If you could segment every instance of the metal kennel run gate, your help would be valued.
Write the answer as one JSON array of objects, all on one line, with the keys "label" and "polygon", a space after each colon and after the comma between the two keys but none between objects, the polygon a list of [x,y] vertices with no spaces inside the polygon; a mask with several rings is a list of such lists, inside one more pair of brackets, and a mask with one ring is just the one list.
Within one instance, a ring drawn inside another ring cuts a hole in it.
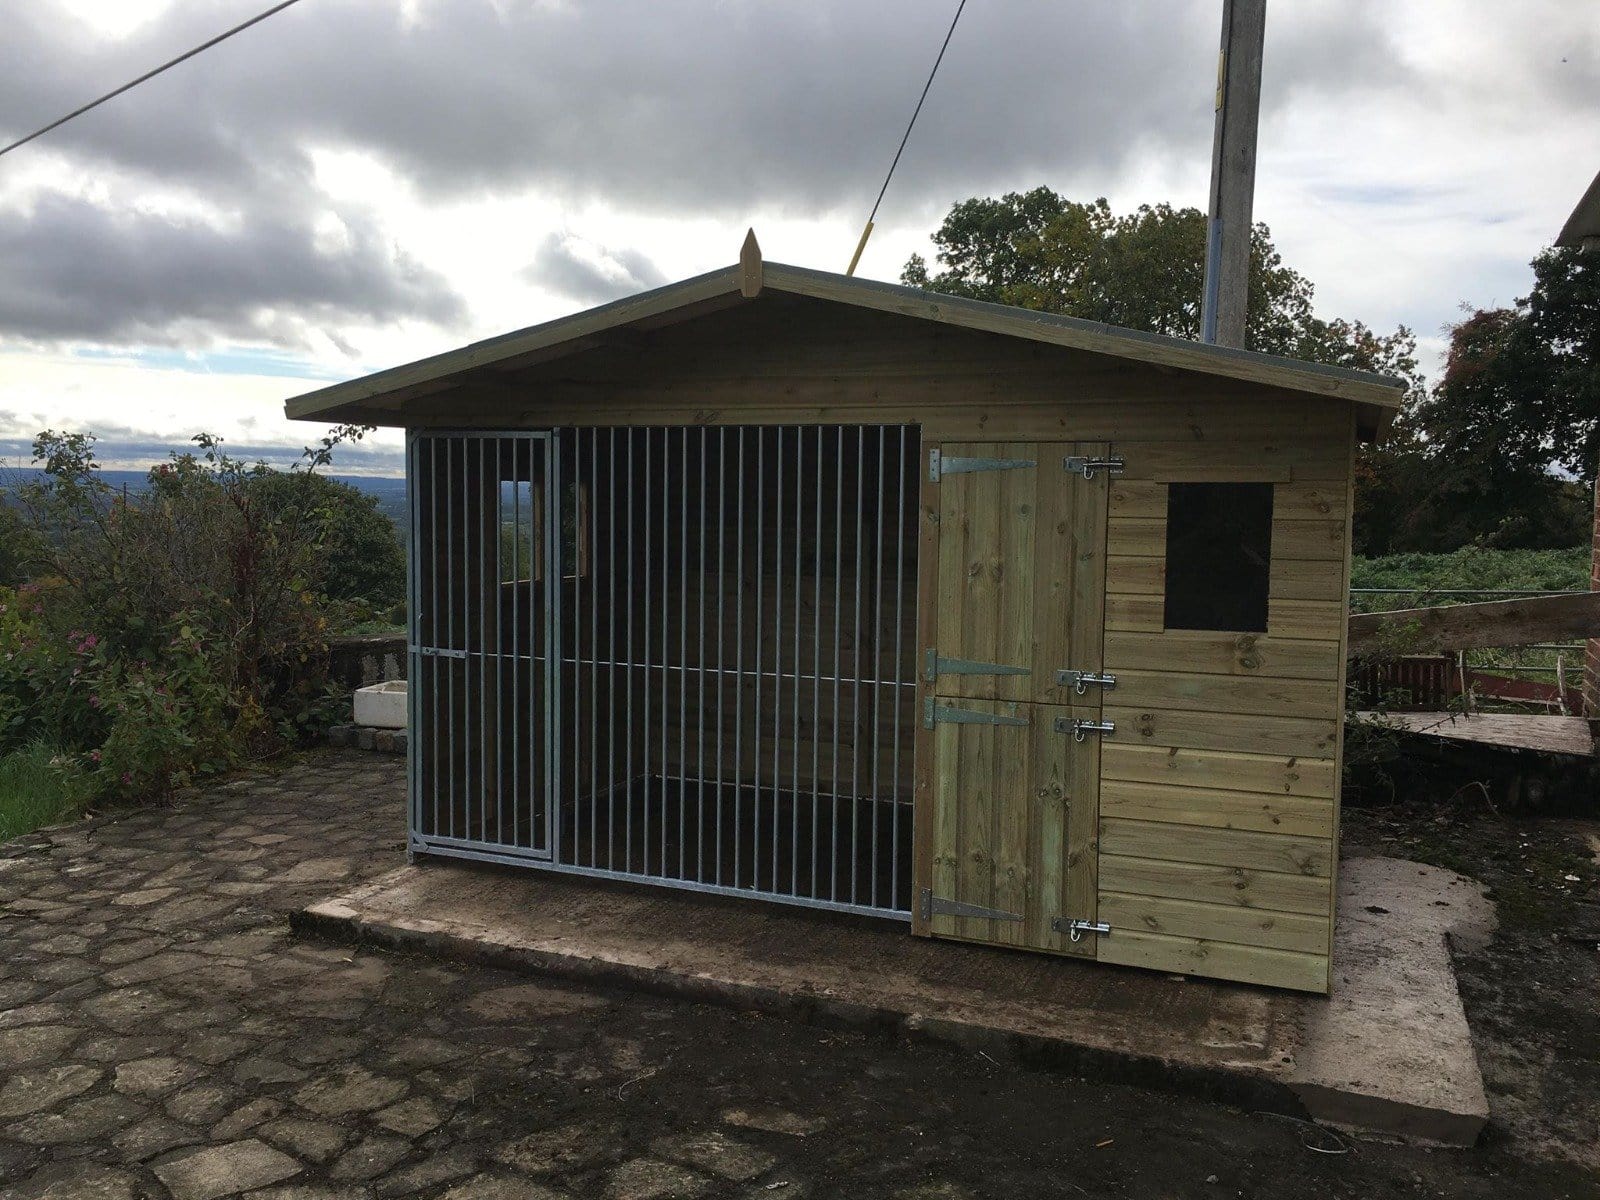
[{"label": "metal kennel run gate", "polygon": [[902,918],[910,917],[919,434],[915,426],[588,427],[535,432],[413,432],[407,442],[411,524],[411,850]]}]

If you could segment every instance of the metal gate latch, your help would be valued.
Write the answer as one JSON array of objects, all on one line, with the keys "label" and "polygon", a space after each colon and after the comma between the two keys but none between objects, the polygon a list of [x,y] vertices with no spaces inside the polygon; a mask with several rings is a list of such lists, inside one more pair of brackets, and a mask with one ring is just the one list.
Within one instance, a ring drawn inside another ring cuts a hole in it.
[{"label": "metal gate latch", "polygon": [[1085,933],[1093,933],[1099,935],[1109,935],[1111,931],[1110,924],[1103,922],[1095,922],[1057,917],[1051,923],[1053,931],[1060,933],[1067,933],[1072,943],[1079,943]]},{"label": "metal gate latch", "polygon": [[1065,471],[1082,475],[1085,480],[1092,480],[1101,469],[1112,475],[1122,474],[1125,468],[1125,461],[1119,454],[1105,457],[1068,456],[1062,461]]},{"label": "metal gate latch", "polygon": [[1054,722],[1054,730],[1058,733],[1072,733],[1075,742],[1084,742],[1089,732],[1105,734],[1114,733],[1115,723],[1111,721],[1097,721],[1079,718],[1057,717]]},{"label": "metal gate latch", "polygon": [[1071,686],[1075,695],[1085,695],[1089,685],[1097,685],[1108,689],[1116,686],[1116,676],[1110,673],[1106,673],[1061,669],[1056,672],[1056,683],[1060,686]]}]

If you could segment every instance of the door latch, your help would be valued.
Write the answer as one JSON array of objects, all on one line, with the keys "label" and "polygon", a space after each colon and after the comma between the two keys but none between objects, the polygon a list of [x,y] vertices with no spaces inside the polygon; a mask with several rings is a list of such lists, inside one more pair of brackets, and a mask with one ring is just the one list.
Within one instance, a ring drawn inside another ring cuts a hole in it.
[{"label": "door latch", "polygon": [[1107,923],[1057,917],[1051,923],[1054,932],[1068,934],[1071,943],[1079,943],[1086,932],[1104,936],[1111,934],[1111,926]]},{"label": "door latch", "polygon": [[1063,461],[1063,466],[1066,472],[1080,474],[1085,480],[1093,480],[1100,471],[1104,471],[1109,475],[1121,475],[1125,468],[1125,461],[1119,454],[1104,457],[1082,456],[1066,456]]},{"label": "door latch", "polygon": [[1111,721],[1100,721],[1060,716],[1054,720],[1054,730],[1058,733],[1072,733],[1075,742],[1084,742],[1090,732],[1105,734],[1114,733],[1115,723]]},{"label": "door latch", "polygon": [[1097,685],[1108,689],[1116,687],[1116,675],[1109,673],[1061,669],[1056,672],[1055,678],[1058,686],[1070,686],[1075,694],[1080,696],[1085,695],[1090,685]]}]

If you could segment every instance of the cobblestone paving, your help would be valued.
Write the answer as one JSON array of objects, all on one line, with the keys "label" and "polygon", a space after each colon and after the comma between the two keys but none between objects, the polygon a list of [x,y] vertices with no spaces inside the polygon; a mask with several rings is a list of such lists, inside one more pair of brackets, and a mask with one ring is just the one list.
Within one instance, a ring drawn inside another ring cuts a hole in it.
[{"label": "cobblestone paving", "polygon": [[[419,1195],[460,1200],[878,1197],[906,1200],[1091,1196],[1503,1194],[1503,1173],[1526,1165],[1498,1154],[1447,1155],[1371,1145],[1340,1159],[1308,1152],[1295,1126],[1204,1103],[1020,1070],[938,1048],[900,1045],[874,1034],[827,1032],[758,1017],[290,938],[285,912],[401,863],[402,762],[352,751],[316,753],[281,771],[214,786],[176,806],[34,835],[0,847],[0,1197],[204,1200],[242,1194],[266,1200],[356,1200]],[[1546,1177],[1541,1195],[1588,1194],[1564,1175]]]}]

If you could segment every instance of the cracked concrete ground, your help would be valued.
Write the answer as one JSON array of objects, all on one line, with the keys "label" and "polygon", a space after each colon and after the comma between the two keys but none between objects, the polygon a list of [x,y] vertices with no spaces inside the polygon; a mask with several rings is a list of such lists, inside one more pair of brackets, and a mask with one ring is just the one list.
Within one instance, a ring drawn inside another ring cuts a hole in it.
[{"label": "cracked concrete ground", "polygon": [[1594,1176],[1562,1160],[1533,1158],[1515,1141],[1459,1153],[1350,1141],[1339,1155],[1322,1131],[1224,1106],[1010,1067],[973,1055],[653,998],[291,939],[285,913],[402,862],[403,764],[390,758],[330,752],[202,790],[176,805],[41,833],[0,847],[0,1196],[21,1198],[353,1200],[414,1196],[470,1200],[867,1197],[888,1200],[967,1200],[974,1197],[1503,1195],[1512,1182],[1544,1197],[1600,1195]]}]

